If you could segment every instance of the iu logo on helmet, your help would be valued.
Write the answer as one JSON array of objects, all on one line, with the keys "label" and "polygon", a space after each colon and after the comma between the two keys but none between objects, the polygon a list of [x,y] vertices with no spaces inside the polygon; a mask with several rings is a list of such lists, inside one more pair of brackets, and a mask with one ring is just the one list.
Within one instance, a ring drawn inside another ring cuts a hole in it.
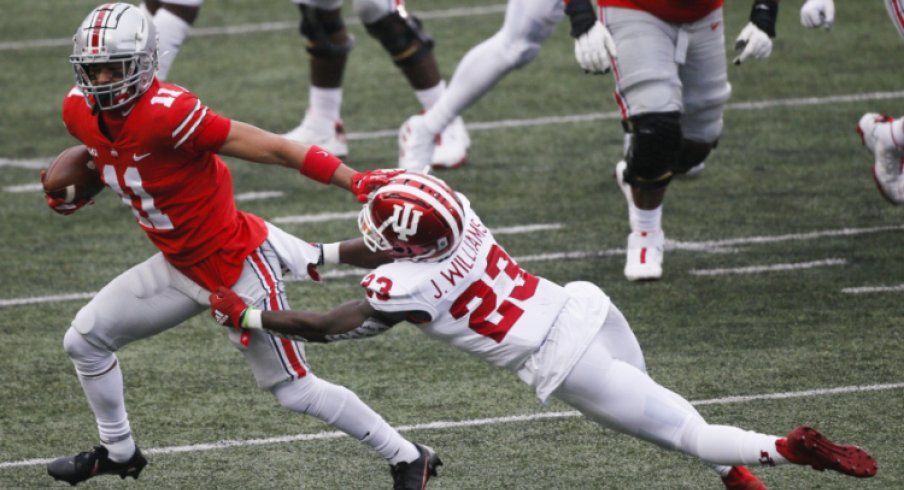
[{"label": "iu logo on helmet", "polygon": [[408,241],[409,237],[417,232],[418,223],[423,212],[414,210],[414,205],[410,203],[405,203],[404,207],[397,204],[393,205],[394,210],[390,220],[392,229],[396,234],[399,240]]}]

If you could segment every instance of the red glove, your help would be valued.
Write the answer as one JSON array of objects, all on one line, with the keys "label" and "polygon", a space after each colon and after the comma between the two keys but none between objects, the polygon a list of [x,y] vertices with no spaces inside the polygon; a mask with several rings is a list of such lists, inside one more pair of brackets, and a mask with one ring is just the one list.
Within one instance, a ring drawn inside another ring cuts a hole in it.
[{"label": "red glove", "polygon": [[211,314],[216,321],[222,325],[227,325],[236,328],[242,328],[241,322],[243,314],[247,308],[246,304],[239,295],[226,287],[220,286],[216,293],[212,293],[209,297],[211,308]]},{"label": "red glove", "polygon": [[403,169],[377,169],[371,171],[355,173],[352,177],[351,189],[359,202],[366,203],[371,192],[387,184],[395,177],[405,172]]},{"label": "red glove", "polygon": [[[80,199],[67,204],[64,199],[51,197],[50,195],[45,194],[47,205],[55,212],[62,215],[69,215],[75,212],[85,206],[94,204],[94,201],[90,199]],[[40,174],[42,183],[43,183],[45,179],[46,171],[42,170]]]}]

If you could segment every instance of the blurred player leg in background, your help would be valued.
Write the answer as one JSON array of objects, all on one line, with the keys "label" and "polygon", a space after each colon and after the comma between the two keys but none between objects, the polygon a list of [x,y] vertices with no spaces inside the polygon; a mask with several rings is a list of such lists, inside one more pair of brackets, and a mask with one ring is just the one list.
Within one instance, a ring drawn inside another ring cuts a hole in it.
[{"label": "blurred player leg in background", "polygon": [[605,8],[603,18],[618,47],[618,58],[615,63],[616,89],[615,96],[624,117],[626,130],[625,159],[616,165],[616,177],[628,203],[630,225],[624,274],[629,281],[661,279],[664,243],[662,216],[665,192],[673,176],[690,173],[699,173],[709,152],[714,148],[722,129],[722,112],[730,95],[725,58],[724,33],[721,8],[696,21],[685,24],[667,22],[645,11],[619,8]]},{"label": "blurred player leg in background", "polygon": [[[873,155],[874,159],[872,170],[874,180],[880,193],[890,202],[894,204],[904,203],[904,117],[895,118],[877,113],[867,113],[862,116],[858,124],[857,130],[861,137],[862,142]],[[904,0],[885,0],[886,9],[888,14],[900,35],[904,38]]]},{"label": "blurred player leg in background", "polygon": [[503,25],[495,35],[468,51],[459,63],[446,90],[435,104],[422,115],[412,116],[402,125],[399,135],[399,166],[407,170],[422,172],[430,168],[436,137],[457,121],[461,113],[487,92],[509,72],[526,64],[535,58],[545,40],[563,15],[563,3],[553,1],[545,2],[526,0],[509,0]]},{"label": "blurred player leg in background", "polygon": [[[349,154],[341,118],[342,80],[348,55],[354,44],[354,38],[348,33],[341,14],[342,0],[294,0],[301,13],[300,31],[305,41],[310,60],[309,106],[301,124],[284,136],[308,144],[316,144],[343,158]],[[420,21],[406,12],[403,1],[353,0],[354,11],[371,36],[379,41],[415,91],[415,95],[424,110],[431,108],[445,91],[445,84],[440,75],[433,51],[433,41],[423,29]],[[461,165],[466,159],[470,140],[462,120],[458,118],[439,137],[430,163],[449,167]]]},{"label": "blurred player leg in background", "polygon": [[154,21],[158,35],[158,68],[157,77],[161,80],[166,80],[171,67],[199,12],[203,0],[146,0],[138,6]]}]

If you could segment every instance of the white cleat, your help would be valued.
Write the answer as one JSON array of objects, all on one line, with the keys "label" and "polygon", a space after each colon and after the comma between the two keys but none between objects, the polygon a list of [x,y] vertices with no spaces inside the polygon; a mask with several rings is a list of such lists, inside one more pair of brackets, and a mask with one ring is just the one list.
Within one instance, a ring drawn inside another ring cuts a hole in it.
[{"label": "white cleat", "polygon": [[617,163],[614,172],[617,184],[628,202],[629,206],[633,203],[633,195],[631,186],[624,181],[624,175],[627,166],[626,161],[622,160]]},{"label": "white cleat", "polygon": [[455,118],[449,126],[440,134],[433,152],[432,162],[431,166],[435,169],[454,169],[466,163],[468,158],[468,151],[471,143],[469,135],[461,117],[460,116]]},{"label": "white cleat", "polygon": [[628,235],[626,264],[624,270],[625,277],[630,281],[644,281],[659,280],[662,275],[663,252],[665,240],[663,231],[634,231]]},{"label": "white cleat", "polygon": [[434,152],[437,137],[426,128],[423,116],[415,115],[404,122],[399,131],[398,141],[399,149],[399,168],[415,172],[428,173],[431,167],[431,162]]},{"label": "white cleat", "polygon": [[309,146],[316,145],[320,147],[341,159],[347,158],[348,154],[347,138],[341,121],[334,121],[313,115],[309,111],[299,126],[282,135],[286,138]]},{"label": "white cleat", "polygon": [[898,204],[904,202],[904,142],[896,141],[892,130],[893,118],[877,113],[868,113],[863,115],[859,121],[857,130],[861,137],[862,142],[874,156],[873,173],[874,179],[881,194],[892,203]]}]

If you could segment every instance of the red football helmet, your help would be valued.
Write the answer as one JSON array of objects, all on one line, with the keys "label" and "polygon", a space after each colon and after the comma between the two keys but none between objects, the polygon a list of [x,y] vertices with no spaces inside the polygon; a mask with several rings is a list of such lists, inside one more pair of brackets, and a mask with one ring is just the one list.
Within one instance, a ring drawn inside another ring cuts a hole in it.
[{"label": "red football helmet", "polygon": [[453,190],[440,179],[420,173],[403,173],[391,179],[389,183],[373,191],[359,215],[358,224],[366,245],[373,251],[389,251],[395,257],[421,261],[438,261],[447,257],[457,249],[463,235],[465,208]]}]

